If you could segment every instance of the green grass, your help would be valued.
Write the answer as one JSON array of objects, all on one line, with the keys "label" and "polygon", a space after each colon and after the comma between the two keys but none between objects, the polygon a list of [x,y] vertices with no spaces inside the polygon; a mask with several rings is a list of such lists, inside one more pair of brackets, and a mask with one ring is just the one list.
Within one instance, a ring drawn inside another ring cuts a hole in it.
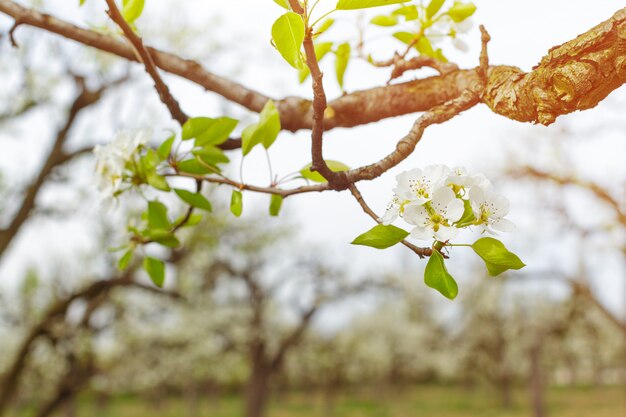
[{"label": "green grass", "polygon": [[[532,417],[528,402],[528,392],[523,389],[516,389],[513,397],[514,405],[507,409],[500,408],[498,395],[487,389],[466,389],[458,387],[432,386],[420,386],[396,389],[388,387],[346,391],[336,394],[333,417]],[[615,417],[626,416],[625,387],[587,387],[583,388],[554,388],[549,390],[546,397],[549,417]],[[83,399],[77,416],[110,417],[183,417],[190,416],[185,400],[174,398],[164,399],[158,407],[138,398],[124,398],[113,399],[105,410],[97,410],[91,400]],[[321,393],[298,392],[274,396],[271,402],[268,417],[331,417],[325,411],[325,400]],[[200,401],[197,417],[242,417],[242,403],[239,397],[230,395],[217,398],[205,398]]]}]

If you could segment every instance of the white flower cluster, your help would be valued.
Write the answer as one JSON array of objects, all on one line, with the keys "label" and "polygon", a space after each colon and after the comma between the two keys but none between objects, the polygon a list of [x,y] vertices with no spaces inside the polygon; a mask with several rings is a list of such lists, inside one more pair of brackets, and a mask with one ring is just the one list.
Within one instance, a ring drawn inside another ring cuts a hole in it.
[{"label": "white flower cluster", "polygon": [[152,129],[139,129],[130,131],[120,131],[115,137],[111,143],[103,146],[98,145],[94,148],[94,152],[96,159],[96,170],[98,187],[105,196],[114,196],[120,193],[123,184],[124,174],[127,169],[127,166],[141,147],[146,145],[152,135]]},{"label": "white flower cluster", "polygon": [[396,178],[397,183],[394,189],[394,196],[383,217],[379,219],[384,225],[388,225],[400,217],[414,227],[410,235],[417,239],[428,240],[433,238],[439,241],[445,242],[456,237],[460,229],[474,225],[481,226],[483,230],[495,234],[494,230],[507,232],[513,230],[514,224],[503,217],[509,212],[509,203],[507,199],[494,191],[490,182],[483,174],[469,175],[464,167],[449,168],[443,165],[432,165],[422,169],[415,169],[401,173]]}]

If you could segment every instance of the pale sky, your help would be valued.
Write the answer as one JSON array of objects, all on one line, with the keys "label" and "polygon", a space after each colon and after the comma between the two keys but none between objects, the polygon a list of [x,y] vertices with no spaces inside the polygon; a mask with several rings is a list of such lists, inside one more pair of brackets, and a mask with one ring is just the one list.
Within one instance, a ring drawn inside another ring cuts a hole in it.
[{"label": "pale sky", "polygon": [[[189,0],[184,2],[147,0],[143,20],[156,27],[165,26],[182,16],[198,27],[207,26],[208,39],[232,45],[214,59],[195,43],[194,50],[212,72],[231,77],[275,98],[294,95],[310,97],[309,83],[299,86],[295,73],[270,45],[270,25],[284,11],[270,0],[213,1]],[[597,125],[607,118],[618,120],[626,105],[626,90],[622,87],[595,109],[567,116],[551,127],[532,127],[497,116],[481,105],[445,124],[428,129],[414,154],[400,166],[377,180],[358,185],[370,205],[380,215],[386,206],[398,172],[435,163],[466,166],[472,172],[483,172],[496,181],[498,169],[506,165],[512,150],[518,149],[531,138],[553,135],[566,123],[574,128]],[[464,39],[471,46],[468,53],[457,52],[447,43],[443,51],[462,68],[477,66],[480,45],[479,24],[484,24],[492,37],[489,49],[491,64],[511,64],[529,71],[551,47],[571,39],[609,17],[625,3],[620,1],[532,0],[522,2],[475,0],[478,9],[473,18],[474,28]],[[348,245],[351,240],[374,225],[348,193],[328,193],[292,197],[285,201],[284,212],[294,217],[301,226],[301,241],[326,246],[328,251],[361,271],[390,269],[400,263],[415,270],[415,285],[422,285],[420,271],[424,264],[403,247],[382,251]],[[353,129],[337,129],[325,135],[324,157],[341,161],[352,167],[373,162],[393,149],[396,141],[408,131],[417,115],[408,115]],[[59,226],[47,226],[44,236],[32,226],[25,229],[0,270],[3,282],[24,264],[35,248],[57,258],[60,248],[84,248],[87,244],[79,224],[70,222]],[[593,146],[581,145],[578,155],[584,173],[603,183],[625,184],[626,174],[620,158],[626,149],[626,132],[599,132],[593,143],[604,143],[613,150],[608,153]],[[512,204],[510,219],[519,224],[515,232],[503,236],[502,240],[532,267],[545,264],[531,242],[537,241],[537,225],[527,207]],[[309,162],[308,131],[295,134],[283,132],[270,152],[274,172],[280,174],[296,171]],[[165,77],[186,112],[194,116],[218,116],[224,104],[214,95],[175,77]],[[93,0],[81,12],[66,0],[48,1],[47,11],[83,25],[104,23],[103,1]],[[389,74],[356,60],[348,67],[346,87],[349,92],[383,84]],[[619,276],[610,276],[600,284],[602,297],[614,310],[622,308],[624,300],[624,263],[617,260]],[[244,179],[265,185],[267,174],[265,154],[258,148],[246,159]],[[343,41],[355,38],[354,13],[336,13],[337,22],[327,37]],[[23,145],[38,143],[36,137],[10,147],[20,156],[7,153],[0,155],[1,166],[36,166],[36,160],[25,160]],[[381,59],[390,56],[398,43],[385,41],[373,30],[367,49]],[[448,261],[448,268],[461,283],[470,261],[463,254]],[[329,99],[341,93],[334,80],[332,61],[321,63],[327,75],[324,80]],[[500,190],[512,200],[533,204],[533,192],[518,196],[519,190],[509,188]],[[245,208],[257,206],[266,211],[267,198],[245,195]],[[559,233],[548,231],[539,241],[554,243],[560,239]],[[150,38],[156,29],[146,28],[145,43],[158,46],[161,40]],[[176,127],[164,116],[162,126],[153,126],[156,130]],[[0,16],[0,27],[5,33],[9,21]],[[560,253],[567,263],[577,255]],[[142,121],[142,111],[138,108],[136,120]],[[321,0],[321,5],[333,4],[334,0]],[[245,114],[235,105],[237,117]],[[529,155],[528,150],[514,155]],[[441,297],[432,291],[433,298]]]}]

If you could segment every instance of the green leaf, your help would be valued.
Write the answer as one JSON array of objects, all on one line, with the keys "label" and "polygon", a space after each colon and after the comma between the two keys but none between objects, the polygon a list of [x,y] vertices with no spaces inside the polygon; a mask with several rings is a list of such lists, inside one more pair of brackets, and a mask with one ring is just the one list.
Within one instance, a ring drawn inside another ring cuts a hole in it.
[{"label": "green leaf", "polygon": [[[332,49],[333,43],[331,42],[321,42],[314,45],[316,58],[318,62],[322,60],[327,53]],[[299,83],[303,83],[310,74],[309,68],[305,66],[298,71],[299,77]]]},{"label": "green leaf", "polygon": [[86,0],[80,0],[79,2],[79,6],[80,6],[84,5]]},{"label": "green leaf", "polygon": [[305,27],[301,16],[293,12],[288,12],[278,18],[274,23],[271,31],[274,44],[281,55],[290,65],[297,69],[301,68],[304,64],[302,59],[301,50],[302,45],[305,35]]},{"label": "green leaf", "polygon": [[278,216],[283,202],[283,197],[280,195],[276,194],[272,194],[271,197],[269,209],[269,212],[271,216]]},{"label": "green leaf", "polygon": [[181,200],[182,200],[193,207],[211,212],[212,211],[212,207],[210,203],[202,194],[190,192],[190,191],[182,189],[174,189],[175,192]]},{"label": "green leaf", "polygon": [[404,6],[392,12],[392,14],[397,15],[403,15],[406,21],[410,21],[418,19],[418,11],[416,6],[414,5],[407,5],[409,6]]},{"label": "green leaf", "polygon": [[237,190],[233,190],[231,197],[230,206],[230,210],[236,217],[240,217],[242,213],[243,207],[243,200],[241,191]]},{"label": "green leaf", "polygon": [[182,130],[182,140],[188,140],[194,138],[199,135],[205,131],[212,125],[213,119],[206,117],[196,117],[190,118],[184,123]]},{"label": "green leaf", "polygon": [[323,21],[318,28],[315,29],[316,35],[316,36],[321,34],[323,33],[331,27],[334,23],[334,19],[328,18]]},{"label": "green leaf", "polygon": [[[320,174],[316,171],[314,172],[310,170],[312,164],[308,164],[300,170],[300,174],[305,178],[311,181],[321,183],[327,182],[327,180]],[[344,171],[348,171],[350,168],[346,165],[340,162],[332,160],[325,160],[326,163],[330,170],[335,172]]]},{"label": "green leaf", "polygon": [[229,159],[220,148],[210,144],[203,147],[204,148],[196,149],[192,150],[192,153],[200,158],[204,162],[209,165],[213,166],[222,163],[227,163],[230,161]]},{"label": "green leaf", "polygon": [[212,119],[205,130],[196,136],[195,145],[198,146],[203,146],[211,144],[214,145],[219,145],[225,142],[229,137],[229,136],[238,124],[238,120],[227,117],[219,117],[221,118]]},{"label": "green leaf", "polygon": [[339,0],[337,4],[336,9],[341,10],[348,10],[361,9],[375,7],[390,5],[395,4],[406,2],[406,0]]},{"label": "green leaf", "polygon": [[370,24],[371,23],[378,26],[387,27],[394,26],[398,23],[398,19],[396,15],[379,15],[374,17],[370,20]]},{"label": "green leaf", "polygon": [[273,100],[268,100],[260,114],[259,122],[253,124],[245,128],[242,134],[242,151],[244,156],[248,154],[257,144],[262,143],[267,150],[275,141],[281,129],[280,116],[274,104]]},{"label": "green leaf", "polygon": [[152,172],[148,174],[146,179],[149,185],[161,191],[169,192],[171,190],[170,189],[169,185],[164,177],[160,175],[155,172]]},{"label": "green leaf", "polygon": [[181,161],[177,163],[177,169],[182,172],[195,175],[204,175],[214,173],[214,171],[204,166],[194,159],[189,159],[187,160]]},{"label": "green leaf", "polygon": [[392,225],[377,225],[365,233],[361,234],[351,242],[351,244],[368,246],[379,249],[384,249],[392,246],[400,242],[409,236],[409,232]]},{"label": "green leaf", "polygon": [[121,12],[125,21],[131,24],[140,17],[142,13],[144,8],[145,2],[144,0],[123,0],[123,7]]},{"label": "green leaf", "polygon": [[148,227],[156,229],[170,229],[170,223],[167,214],[167,207],[162,203],[158,201],[148,201],[148,208],[147,215]]},{"label": "green leaf", "polygon": [[288,10],[290,10],[290,6],[287,0],[273,0],[275,3],[284,8]]},{"label": "green leaf", "polygon": [[416,38],[418,34],[416,33],[412,33],[403,31],[401,32],[397,32],[393,34],[394,37],[405,44],[409,45],[409,44],[413,43],[414,39]]},{"label": "green leaf", "polygon": [[447,0],[431,0],[426,8],[426,14],[428,19],[430,19],[437,14],[437,13],[441,8],[445,2]]},{"label": "green leaf", "polygon": [[342,43],[337,47],[336,54],[335,68],[336,76],[338,83],[343,90],[344,76],[345,72],[347,68],[350,58],[351,48],[349,43]]},{"label": "green leaf", "polygon": [[226,141],[239,122],[238,121],[228,117],[213,118],[203,117],[190,118],[183,126],[182,133],[182,139],[185,140],[196,138],[195,146],[203,146],[209,144],[218,145]]},{"label": "green leaf", "polygon": [[171,152],[172,146],[175,139],[175,135],[172,135],[159,146],[157,150],[157,153],[161,160],[164,160],[168,158]]},{"label": "green leaf", "polygon": [[435,52],[430,41],[427,37],[423,35],[418,40],[415,45],[415,47],[420,53],[420,54],[435,58]]},{"label": "green leaf", "polygon": [[147,272],[149,276],[152,281],[157,287],[162,288],[164,283],[165,275],[165,267],[164,263],[160,260],[150,257],[145,257],[143,263],[143,269]]},{"label": "green leaf", "polygon": [[476,10],[476,6],[472,2],[464,3],[457,1],[455,1],[452,7],[448,10],[448,14],[452,19],[454,21],[458,23],[463,21],[473,15]]},{"label": "green leaf", "polygon": [[172,248],[176,248],[180,246],[180,242],[176,236],[171,231],[162,229],[149,229],[143,232],[143,236],[147,238],[152,242],[160,244],[164,246]]},{"label": "green leaf", "polygon": [[485,261],[488,272],[492,276],[496,276],[505,271],[511,269],[519,270],[525,266],[518,256],[507,250],[503,243],[494,238],[489,237],[485,237],[477,240],[472,246],[473,250]]},{"label": "green leaf", "polygon": [[119,259],[117,267],[118,266],[119,271],[124,271],[129,265],[132,260],[134,252],[131,248],[124,253],[124,255]]},{"label": "green leaf", "polygon": [[445,266],[443,257],[439,251],[433,250],[425,269],[424,277],[424,281],[426,285],[440,292],[441,294],[450,299],[454,299],[458,294],[458,286],[455,280],[448,272]]}]

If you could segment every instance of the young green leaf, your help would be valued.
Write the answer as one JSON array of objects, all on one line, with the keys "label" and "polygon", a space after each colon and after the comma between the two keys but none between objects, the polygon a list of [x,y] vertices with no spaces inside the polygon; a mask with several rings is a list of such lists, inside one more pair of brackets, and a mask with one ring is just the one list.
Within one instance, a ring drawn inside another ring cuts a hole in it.
[{"label": "young green leaf", "polygon": [[190,191],[182,189],[174,189],[175,192],[181,200],[182,200],[193,207],[204,210],[210,212],[212,211],[212,207],[210,203],[202,194],[190,192]]},{"label": "young green leaf", "polygon": [[124,19],[130,24],[134,23],[141,15],[144,9],[145,1],[143,0],[123,0],[123,5],[121,13]]},{"label": "young green leaf", "polygon": [[170,223],[167,214],[167,207],[162,203],[158,201],[148,201],[148,207],[147,216],[148,226],[152,229],[161,229],[165,230],[170,228]]},{"label": "young green leaf", "polygon": [[259,122],[253,124],[245,128],[242,133],[242,151],[244,156],[248,154],[252,149],[255,146],[260,143],[267,149],[274,143],[281,129],[280,116],[272,100],[268,100],[260,114]]},{"label": "young green leaf", "polygon": [[290,10],[290,6],[289,5],[288,0],[273,0],[275,3],[284,8],[288,10]]},{"label": "young green leaf", "polygon": [[351,48],[349,43],[342,43],[337,47],[336,54],[335,68],[336,76],[339,86],[343,89],[345,71],[346,71],[350,58]]},{"label": "young green leaf", "polygon": [[272,194],[271,197],[269,209],[269,212],[271,216],[278,216],[283,202],[283,197],[280,195],[276,194]]},{"label": "young green leaf", "polygon": [[132,260],[134,252],[131,248],[124,253],[124,254],[119,260],[117,265],[119,270],[122,271],[126,270]]},{"label": "young green leaf", "polygon": [[196,135],[195,146],[203,146],[211,144],[214,145],[219,145],[225,142],[229,137],[229,136],[238,124],[238,120],[227,117],[221,117],[219,118],[211,119],[211,123],[207,126],[205,130]]},{"label": "young green leaf", "polygon": [[400,242],[409,236],[409,232],[392,225],[377,225],[368,231],[360,235],[351,242],[351,244],[367,246],[379,249],[384,249],[392,246]]},{"label": "young green leaf", "polygon": [[158,190],[168,192],[171,190],[164,176],[159,175],[155,172],[152,172],[147,175],[146,179],[148,184]]},{"label": "young green leaf", "polygon": [[455,1],[452,7],[447,12],[450,17],[453,21],[458,23],[463,21],[473,15],[476,10],[476,6],[472,2],[464,3],[459,1]]},{"label": "young green leaf", "polygon": [[216,172],[199,163],[196,159],[189,159],[187,160],[181,161],[177,163],[177,167],[179,171],[195,175],[204,175]]},{"label": "young green leaf", "polygon": [[337,4],[336,9],[341,10],[348,10],[361,9],[375,7],[390,5],[395,4],[406,2],[406,0],[339,0]]},{"label": "young green leaf", "polygon": [[164,160],[168,158],[171,152],[172,146],[175,139],[175,135],[172,135],[166,140],[158,147],[157,152],[158,155],[161,160]]},{"label": "young green leaf", "polygon": [[185,140],[196,138],[195,146],[203,146],[209,144],[218,145],[226,141],[231,133],[238,124],[237,120],[227,117],[214,118],[202,117],[191,118],[183,125],[182,134],[182,139]]},{"label": "young green leaf", "polygon": [[485,237],[477,240],[472,246],[473,250],[484,260],[488,271],[491,276],[496,276],[510,269],[518,270],[524,267],[525,265],[518,256],[507,250],[503,243],[496,239],[489,237]]},{"label": "young green leaf", "polygon": [[430,19],[437,14],[437,13],[441,8],[445,2],[447,0],[431,0],[426,8],[426,14],[428,19]]},{"label": "young green leaf", "polygon": [[[320,174],[316,171],[314,172],[310,170],[312,164],[308,164],[300,170],[300,174],[305,178],[311,181],[321,183],[327,182],[327,180]],[[348,171],[350,168],[346,165],[340,162],[332,160],[325,160],[326,163],[330,170],[335,172],[344,171]]]},{"label": "young green leaf", "polygon": [[192,153],[201,159],[205,163],[209,165],[214,166],[221,163],[228,163],[230,160],[224,153],[221,149],[216,146],[210,144],[198,149],[192,150]]},{"label": "young green leaf", "polygon": [[152,281],[157,287],[162,288],[164,283],[165,275],[165,267],[164,263],[160,260],[150,257],[145,257],[143,263],[143,269],[147,272],[149,276]]},{"label": "young green leaf", "polygon": [[319,35],[323,33],[331,27],[334,23],[334,19],[329,18],[327,19],[326,19],[321,23],[319,27],[315,28],[316,35]]},{"label": "young green leaf", "polygon": [[407,5],[409,6],[404,6],[392,12],[393,15],[399,15],[404,16],[404,17],[406,21],[410,21],[418,19],[418,11],[416,6],[414,5]]},{"label": "young green leaf", "polygon": [[398,22],[398,18],[397,16],[392,14],[393,15],[379,15],[374,17],[370,20],[370,24],[371,23],[378,26],[387,27],[395,26]]},{"label": "young green leaf", "polygon": [[302,58],[301,49],[305,34],[305,30],[304,23],[301,16],[293,12],[288,12],[278,18],[274,23],[271,31],[274,44],[277,49],[284,59],[292,66],[297,69],[301,68],[304,64]]},{"label": "young green leaf", "polygon": [[160,244],[164,246],[172,248],[176,248],[180,246],[180,242],[173,232],[168,230],[158,229],[149,229],[146,231],[144,231],[143,236],[148,239],[152,242]]},{"label": "young green leaf", "polygon": [[424,272],[424,281],[426,285],[440,292],[441,294],[450,299],[454,299],[458,294],[458,286],[455,280],[448,272],[445,266],[443,257],[439,251],[433,250]]},{"label": "young green leaf", "polygon": [[231,197],[230,205],[230,209],[233,214],[237,217],[240,217],[242,213],[243,207],[243,200],[241,191],[237,190],[233,190]]}]

